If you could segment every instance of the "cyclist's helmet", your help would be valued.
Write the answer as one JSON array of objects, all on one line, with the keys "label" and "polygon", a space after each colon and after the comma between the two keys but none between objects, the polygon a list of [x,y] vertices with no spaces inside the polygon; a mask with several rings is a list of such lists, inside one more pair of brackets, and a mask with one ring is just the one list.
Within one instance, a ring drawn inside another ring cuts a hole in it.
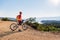
[{"label": "cyclist's helmet", "polygon": [[21,10],[19,13],[20,14],[22,14]]}]

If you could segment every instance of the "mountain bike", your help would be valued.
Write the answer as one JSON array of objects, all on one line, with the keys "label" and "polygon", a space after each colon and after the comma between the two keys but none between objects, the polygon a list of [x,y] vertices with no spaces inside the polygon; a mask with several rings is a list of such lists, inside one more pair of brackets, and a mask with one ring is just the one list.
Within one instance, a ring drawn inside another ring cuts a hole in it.
[{"label": "mountain bike", "polygon": [[[18,21],[17,23],[13,23],[10,25],[10,29],[13,31],[14,31],[18,28],[19,28],[20,25],[18,25]],[[24,21],[23,20],[21,25],[23,30],[27,30],[28,28],[28,27]]]}]

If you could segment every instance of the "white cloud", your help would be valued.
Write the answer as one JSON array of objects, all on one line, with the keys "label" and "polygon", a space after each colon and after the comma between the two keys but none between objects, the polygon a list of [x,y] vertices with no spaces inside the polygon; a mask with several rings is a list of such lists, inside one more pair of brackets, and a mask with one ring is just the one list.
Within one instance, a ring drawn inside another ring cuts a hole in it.
[{"label": "white cloud", "polygon": [[50,5],[57,6],[60,4],[60,0],[49,0]]}]

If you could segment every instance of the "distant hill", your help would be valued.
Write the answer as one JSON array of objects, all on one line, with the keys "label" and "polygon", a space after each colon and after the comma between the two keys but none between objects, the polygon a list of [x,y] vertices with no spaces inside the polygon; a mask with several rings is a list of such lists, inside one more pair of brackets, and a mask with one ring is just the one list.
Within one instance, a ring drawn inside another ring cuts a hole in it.
[{"label": "distant hill", "polygon": [[16,19],[17,18],[6,17],[0,17],[0,19],[5,18],[9,18],[7,19],[15,21]]},{"label": "distant hill", "polygon": [[42,17],[40,18],[36,18],[36,21],[40,23],[47,22],[60,22],[60,17]]},{"label": "distant hill", "polygon": [[56,24],[60,24],[60,21],[54,20],[42,20],[41,22],[44,24],[52,24],[50,23]]},{"label": "distant hill", "polygon": [[[39,18],[40,17],[36,18],[36,21],[40,23],[42,23],[49,22],[47,23],[52,22],[60,22],[60,17],[43,17]],[[16,20],[16,18],[6,17],[10,20],[14,20],[12,21]],[[0,19],[3,18],[7,18],[5,17],[0,17]],[[25,20],[25,19],[24,18],[24,20]]]}]

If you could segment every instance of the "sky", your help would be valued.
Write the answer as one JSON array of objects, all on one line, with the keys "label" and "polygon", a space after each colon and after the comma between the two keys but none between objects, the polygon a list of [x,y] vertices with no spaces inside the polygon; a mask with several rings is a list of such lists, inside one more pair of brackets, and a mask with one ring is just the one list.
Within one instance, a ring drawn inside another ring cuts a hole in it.
[{"label": "sky", "polygon": [[56,17],[60,16],[60,0],[0,0],[0,17],[12,17],[14,18],[19,14],[20,10],[23,14],[22,15],[23,18],[36,17]]}]

